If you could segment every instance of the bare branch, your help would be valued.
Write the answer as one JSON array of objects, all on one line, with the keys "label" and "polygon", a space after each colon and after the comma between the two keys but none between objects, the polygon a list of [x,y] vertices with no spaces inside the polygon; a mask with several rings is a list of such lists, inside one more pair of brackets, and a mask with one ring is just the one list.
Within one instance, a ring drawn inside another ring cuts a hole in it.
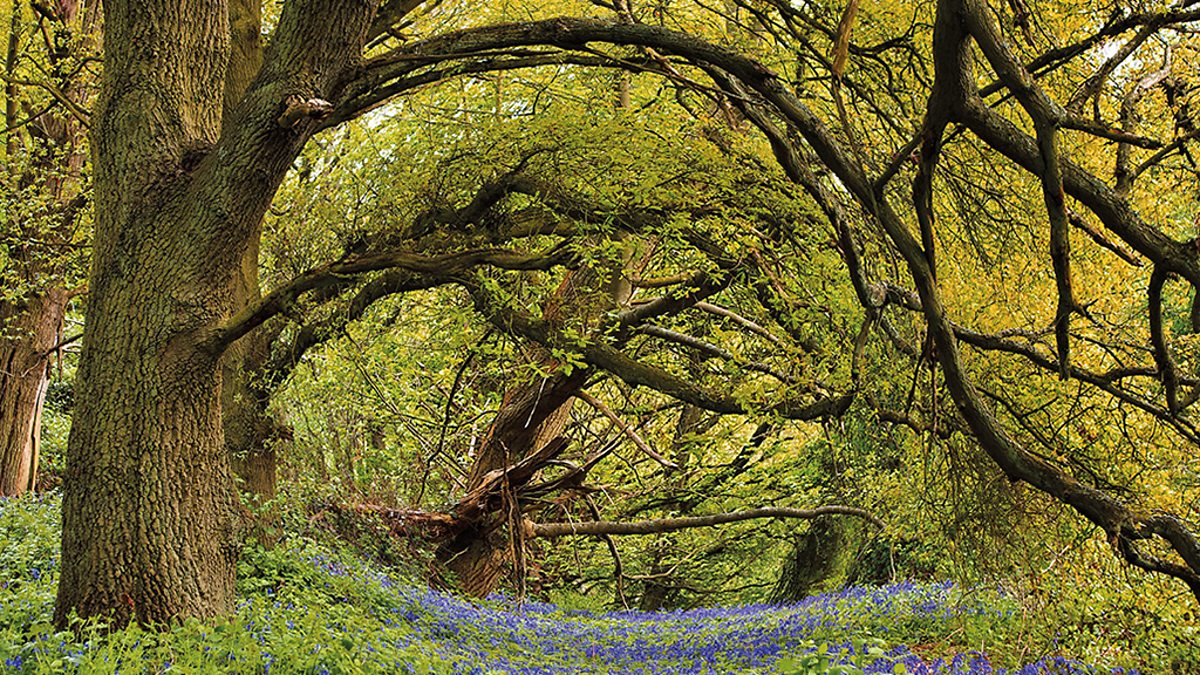
[{"label": "bare branch", "polygon": [[677,470],[679,466],[655,451],[634,429],[600,401],[587,392],[582,390],[574,395],[587,403],[615,424],[620,431],[630,439],[639,450],[668,470]]},{"label": "bare branch", "polygon": [[781,340],[759,324],[728,309],[706,302],[698,302],[693,305],[696,309],[718,316],[725,318],[757,335],[758,335],[777,345],[781,344]]},{"label": "bare branch", "polygon": [[843,515],[861,518],[880,528],[887,527],[884,522],[865,510],[848,506],[832,505],[805,509],[781,507],[767,507],[703,516],[671,518],[629,522],[582,522],[540,523],[524,522],[528,535],[547,538],[574,535],[635,535],[654,534],[701,527],[706,527],[754,519],[778,518],[812,519],[827,515]]}]

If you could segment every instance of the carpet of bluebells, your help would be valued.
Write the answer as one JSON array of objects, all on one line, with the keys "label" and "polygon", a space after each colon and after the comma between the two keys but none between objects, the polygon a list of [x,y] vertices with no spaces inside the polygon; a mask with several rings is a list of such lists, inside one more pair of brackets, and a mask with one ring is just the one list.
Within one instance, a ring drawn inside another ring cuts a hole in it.
[{"label": "carpet of bluebells", "polygon": [[1035,674],[1134,673],[1120,669],[1103,671],[1057,656],[1012,669],[995,668],[982,652],[941,648],[939,656],[919,641],[947,633],[946,626],[1004,620],[1011,612],[997,594],[964,593],[949,584],[854,588],[788,605],[759,605],[648,613],[572,611],[537,602],[518,603],[500,596],[481,603],[407,584],[364,562],[305,541],[285,543],[270,551],[248,551],[239,569],[241,600],[235,615],[219,623],[191,621],[163,632],[132,627],[110,634],[94,623],[80,624],[78,632],[57,632],[50,623],[55,585],[58,506],[53,499],[0,500],[0,673],[288,673],[339,674],[388,672],[500,674],[615,673],[626,674],[745,673],[903,673],[916,674],[991,673]]}]

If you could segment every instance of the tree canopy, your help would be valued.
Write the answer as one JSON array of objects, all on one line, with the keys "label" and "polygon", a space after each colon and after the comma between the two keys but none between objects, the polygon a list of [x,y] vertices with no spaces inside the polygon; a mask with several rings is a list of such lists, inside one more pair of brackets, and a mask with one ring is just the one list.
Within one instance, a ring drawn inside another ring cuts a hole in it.
[{"label": "tree canopy", "polygon": [[[540,569],[568,576],[551,538],[593,534],[615,567],[614,593],[637,581],[647,607],[692,591],[680,570],[701,558],[735,569],[761,540],[704,539],[687,528],[764,517],[817,518],[795,543],[797,561],[820,542],[888,536],[919,573],[922,527],[940,529],[942,551],[1031,540],[1088,541],[1200,598],[1200,544],[1195,527],[1200,263],[1193,156],[1197,2],[926,2],[513,2],[285,0],[108,2],[99,23],[80,7],[12,9],[11,45],[53,28],[81,54],[102,43],[103,73],[93,107],[88,56],[8,54],[5,172],[11,177],[4,318],[40,311],[25,295],[76,288],[80,238],[90,239],[83,339],[65,478],[63,566],[57,618],[99,615],[151,623],[230,610],[241,510],[258,510],[275,493],[277,452],[289,481],[308,468],[340,486],[328,509],[377,519],[398,535],[427,537],[466,591],[485,596],[509,570],[520,588]],[[51,125],[88,128],[92,166],[84,171],[73,131],[36,152]],[[648,571],[625,574],[618,535],[656,533],[634,556]],[[975,564],[1057,564],[1056,544]],[[801,593],[820,572],[793,568],[776,593]],[[259,498],[238,505],[234,476]]]}]

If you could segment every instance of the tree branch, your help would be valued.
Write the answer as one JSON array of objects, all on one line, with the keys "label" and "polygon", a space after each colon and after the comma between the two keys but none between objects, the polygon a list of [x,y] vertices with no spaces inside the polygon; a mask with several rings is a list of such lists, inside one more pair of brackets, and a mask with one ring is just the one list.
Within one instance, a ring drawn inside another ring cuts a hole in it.
[{"label": "tree branch", "polygon": [[1165,392],[1168,409],[1171,415],[1176,415],[1179,411],[1178,393],[1179,379],[1177,368],[1171,356],[1163,326],[1162,295],[1163,288],[1167,274],[1156,265],[1151,275],[1148,287],[1149,327],[1154,357]]},{"label": "tree branch", "polygon": [[1074,297],[1070,260],[1069,222],[1066,205],[1057,129],[1069,116],[1046,95],[1011,52],[996,30],[985,4],[978,0],[964,0],[962,4],[966,26],[997,73],[1014,94],[1033,121],[1041,166],[1039,175],[1050,227],[1050,252],[1057,290],[1057,305],[1054,325],[1058,352],[1060,378],[1065,379],[1069,371],[1070,319],[1072,314],[1081,310]]},{"label": "tree branch", "polygon": [[285,312],[305,293],[339,283],[358,275],[381,270],[399,268],[416,274],[446,278],[482,265],[511,270],[545,270],[564,264],[572,257],[563,247],[557,246],[542,254],[525,254],[503,249],[479,249],[441,255],[427,256],[405,251],[397,251],[365,255],[352,259],[328,264],[300,276],[248,306],[202,341],[205,349],[214,354],[219,354],[235,341],[277,314]]},{"label": "tree branch", "polygon": [[565,338],[547,322],[505,307],[490,293],[469,279],[459,277],[458,281],[472,297],[478,310],[495,326],[509,334],[527,339],[549,348],[557,348],[578,354],[591,366],[609,372],[632,386],[644,386],[710,411],[725,414],[748,414],[757,410],[787,418],[808,420],[842,415],[853,401],[853,394],[820,399],[810,402],[790,398],[774,404],[765,405],[760,409],[728,394],[715,392],[665,370],[633,359],[617,349],[599,340]]},{"label": "tree branch", "polygon": [[583,400],[610,420],[625,436],[631,440],[638,449],[669,471],[677,470],[679,466],[675,463],[667,459],[653,449],[634,429],[600,401],[586,391],[582,390],[575,394],[576,398]]},{"label": "tree branch", "polygon": [[547,538],[574,535],[602,536],[607,535],[634,535],[655,534],[693,528],[706,527],[754,519],[778,518],[812,519],[826,515],[843,515],[861,518],[880,528],[887,527],[884,522],[865,510],[848,506],[832,505],[806,509],[779,507],[767,507],[703,516],[672,518],[627,522],[583,522],[537,523],[525,521],[527,536]]},{"label": "tree branch", "polygon": [[761,325],[726,308],[702,301],[692,305],[697,309],[713,315],[723,317],[757,335],[777,345],[783,344],[781,340]]}]

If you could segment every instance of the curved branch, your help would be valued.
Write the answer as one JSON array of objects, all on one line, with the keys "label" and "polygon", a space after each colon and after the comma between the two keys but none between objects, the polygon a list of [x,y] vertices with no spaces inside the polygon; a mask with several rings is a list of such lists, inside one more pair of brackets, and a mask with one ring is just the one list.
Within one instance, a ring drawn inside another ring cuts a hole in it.
[{"label": "curved branch", "polygon": [[511,270],[546,270],[565,263],[571,257],[563,247],[556,247],[543,254],[525,254],[503,249],[481,249],[434,256],[419,255],[408,251],[397,251],[366,255],[348,260],[328,264],[300,276],[248,306],[201,342],[209,353],[220,354],[232,343],[275,315],[283,313],[305,293],[334,285],[361,274],[387,269],[403,269],[413,273],[445,278],[484,265]]},{"label": "curved branch", "polygon": [[760,410],[729,394],[713,391],[661,368],[633,359],[621,351],[599,340],[566,339],[549,323],[505,307],[490,293],[477,283],[464,277],[456,281],[465,288],[474,300],[476,307],[493,325],[509,334],[533,341],[548,348],[557,348],[578,354],[591,366],[610,373],[632,386],[643,386],[710,411],[723,414],[748,414],[757,410],[790,419],[808,420],[841,415],[847,410],[854,397],[854,393],[809,401],[789,398]]},{"label": "curved branch", "polygon": [[[273,344],[271,355],[262,367],[262,382],[260,386],[269,391],[283,383],[288,377],[303,355],[330,337],[341,333],[341,328],[362,317],[370,306],[377,301],[391,295],[420,290],[424,290],[451,283],[450,280],[414,274],[405,270],[391,270],[360,286],[344,305],[331,312],[322,320],[303,321],[286,345]],[[276,334],[272,343],[280,338]]]},{"label": "curved branch", "polygon": [[1179,378],[1177,368],[1171,356],[1164,331],[1162,306],[1163,304],[1162,293],[1167,274],[1156,265],[1151,275],[1148,288],[1149,324],[1154,357],[1165,391],[1168,409],[1171,415],[1177,414],[1180,408],[1178,398]]}]

